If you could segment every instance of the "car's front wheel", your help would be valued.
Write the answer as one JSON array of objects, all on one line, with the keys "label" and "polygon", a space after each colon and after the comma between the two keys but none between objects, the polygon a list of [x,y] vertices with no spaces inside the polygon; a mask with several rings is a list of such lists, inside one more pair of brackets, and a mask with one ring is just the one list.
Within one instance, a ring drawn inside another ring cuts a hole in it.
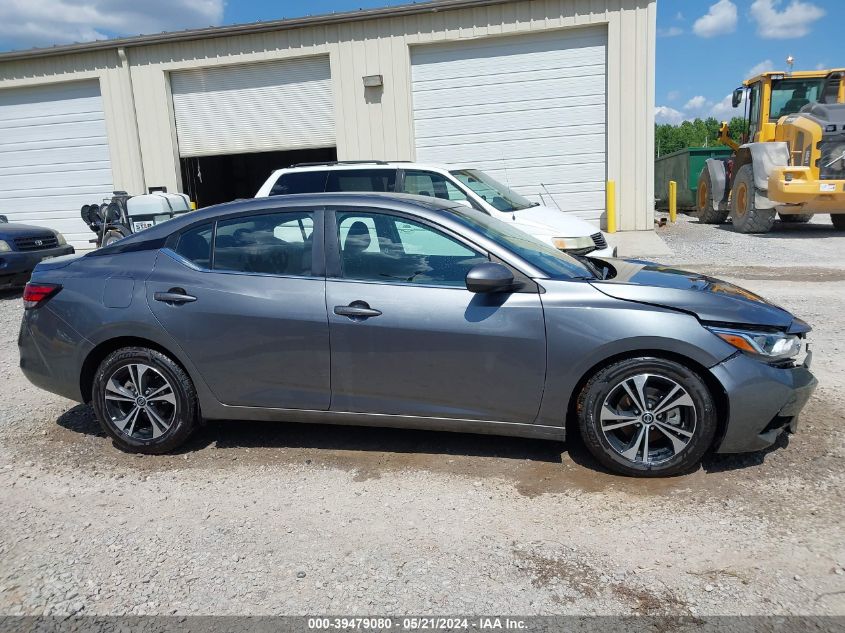
[{"label": "car's front wheel", "polygon": [[683,365],[671,360],[649,357],[624,359],[604,368],[590,378],[579,395],[577,406],[581,434],[588,449],[605,466],[616,473],[638,476],[667,476],[686,472],[696,467],[712,443],[717,429],[717,413],[713,398],[707,386],[700,376]]},{"label": "car's front wheel", "polygon": [[197,416],[196,393],[191,380],[182,368],[169,357],[155,350],[141,347],[127,347],[111,353],[100,365],[94,379],[92,399],[95,412],[103,429],[123,451],[152,454],[166,453],[183,444],[193,430]]}]

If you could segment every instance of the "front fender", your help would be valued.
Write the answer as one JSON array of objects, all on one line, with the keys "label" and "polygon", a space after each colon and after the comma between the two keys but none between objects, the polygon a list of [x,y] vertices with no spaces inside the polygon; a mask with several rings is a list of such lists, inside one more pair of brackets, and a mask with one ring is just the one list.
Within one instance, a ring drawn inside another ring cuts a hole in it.
[{"label": "front fender", "polygon": [[625,355],[661,355],[685,358],[702,367],[709,368],[730,357],[736,350],[705,329],[693,315],[666,308],[641,304],[609,297],[587,284],[575,282],[544,282],[546,293],[542,295],[547,333],[547,380],[537,424],[563,426],[571,398],[583,380],[609,359]]},{"label": "front fender", "polygon": [[710,203],[713,209],[718,209],[720,204],[727,201],[728,196],[729,184],[727,180],[725,161],[721,159],[708,158],[705,162],[705,168],[708,172],[710,177],[711,189],[710,194],[711,198]]}]

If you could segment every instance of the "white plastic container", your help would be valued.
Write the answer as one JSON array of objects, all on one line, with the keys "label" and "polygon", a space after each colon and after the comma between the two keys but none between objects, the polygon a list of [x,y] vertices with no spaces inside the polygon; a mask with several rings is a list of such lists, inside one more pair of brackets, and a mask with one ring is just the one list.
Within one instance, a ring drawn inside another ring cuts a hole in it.
[{"label": "white plastic container", "polygon": [[137,215],[155,215],[177,213],[185,212],[190,210],[190,203],[187,195],[180,193],[170,193],[156,192],[156,193],[134,196],[128,199],[127,204],[127,210],[130,218]]},{"label": "white plastic container", "polygon": [[176,194],[158,192],[142,195],[129,198],[126,204],[131,228],[133,234],[170,219],[179,214],[185,213],[191,210],[189,198],[186,194],[176,193]]}]

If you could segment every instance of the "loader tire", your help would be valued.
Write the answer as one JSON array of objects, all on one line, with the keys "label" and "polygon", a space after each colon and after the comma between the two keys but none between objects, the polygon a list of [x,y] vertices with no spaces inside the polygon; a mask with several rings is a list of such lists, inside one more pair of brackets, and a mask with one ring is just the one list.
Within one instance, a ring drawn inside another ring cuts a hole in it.
[{"label": "loader tire", "polygon": [[753,168],[749,163],[740,168],[735,178],[731,198],[731,214],[734,228],[741,233],[752,234],[768,233],[774,224],[776,213],[775,209],[757,209],[755,205],[755,188]]},{"label": "loader tire", "polygon": [[780,214],[779,212],[778,216],[781,221],[785,223],[795,224],[800,223],[806,223],[812,220],[814,214]]},{"label": "loader tire", "polygon": [[715,208],[712,198],[712,184],[710,174],[708,169],[705,165],[700,175],[698,181],[698,187],[696,197],[696,214],[700,223],[711,224],[717,224],[724,223],[728,217],[729,210],[720,203],[716,203]]},{"label": "loader tire", "polygon": [[835,230],[845,231],[845,214],[831,214],[831,220],[833,224]]}]

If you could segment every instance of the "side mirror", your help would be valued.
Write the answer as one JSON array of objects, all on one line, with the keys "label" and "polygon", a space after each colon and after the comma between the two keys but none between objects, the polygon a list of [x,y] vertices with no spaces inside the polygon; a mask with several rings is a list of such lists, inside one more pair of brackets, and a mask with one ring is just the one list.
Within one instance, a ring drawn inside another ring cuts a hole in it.
[{"label": "side mirror", "polygon": [[475,293],[483,293],[508,292],[514,290],[514,278],[512,272],[504,265],[490,262],[476,265],[466,274],[466,286],[469,291]]},{"label": "side mirror", "polygon": [[739,106],[742,102],[745,90],[743,87],[738,87],[740,88],[735,89],[732,96],[732,107],[735,108]]},{"label": "side mirror", "polygon": [[4,215],[0,215],[0,223],[8,223],[8,219],[7,216]]}]

